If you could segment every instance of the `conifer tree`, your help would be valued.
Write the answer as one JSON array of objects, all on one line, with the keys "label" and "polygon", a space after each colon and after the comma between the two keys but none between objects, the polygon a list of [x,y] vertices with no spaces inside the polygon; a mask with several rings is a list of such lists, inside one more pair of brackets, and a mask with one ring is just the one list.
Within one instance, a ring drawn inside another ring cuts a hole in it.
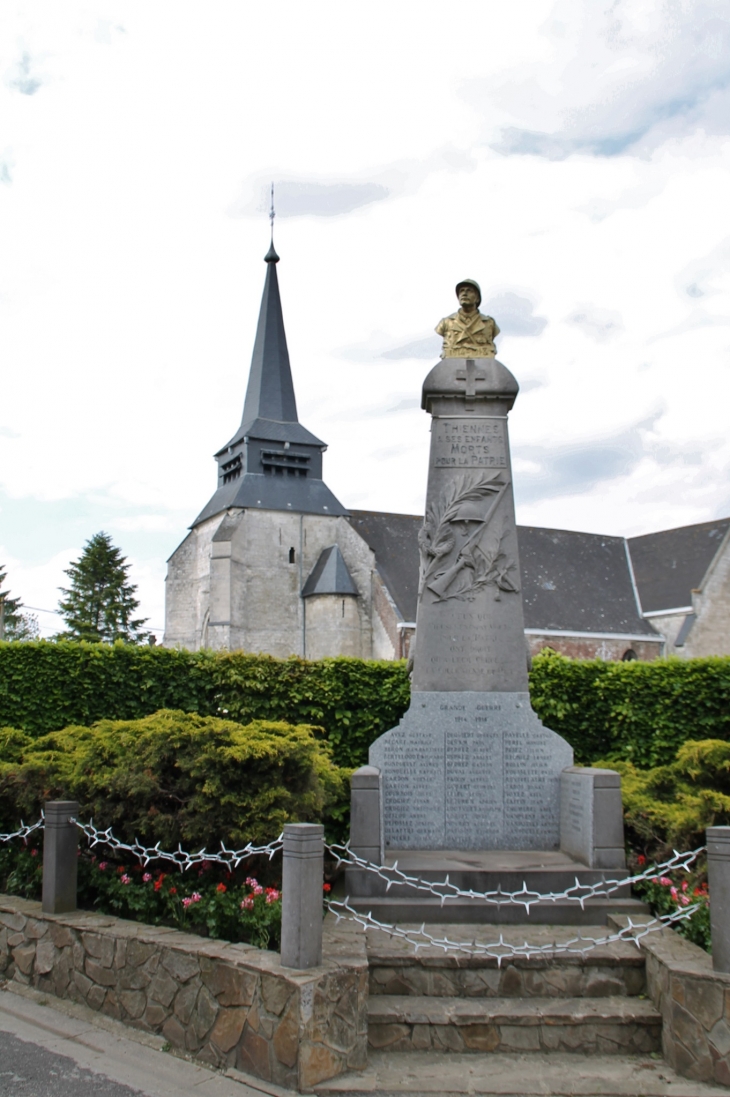
[{"label": "conifer tree", "polygon": [[60,588],[64,598],[59,600],[59,607],[68,629],[57,638],[111,643],[117,640],[138,643],[147,641],[150,635],[142,629],[147,619],[134,619],[133,615],[139,607],[139,600],[135,597],[137,588],[128,579],[128,572],[131,566],[113,544],[109,535],[102,531],[93,536],[86,544],[80,558],[64,571],[71,581],[69,589]]},{"label": "conifer tree", "polygon": [[11,597],[10,592],[3,589],[7,574],[4,568],[0,564],[0,601],[2,605],[0,612],[2,619],[2,626],[0,630],[0,638],[9,641],[24,641],[37,639],[39,632],[37,617],[24,611],[20,597]]}]

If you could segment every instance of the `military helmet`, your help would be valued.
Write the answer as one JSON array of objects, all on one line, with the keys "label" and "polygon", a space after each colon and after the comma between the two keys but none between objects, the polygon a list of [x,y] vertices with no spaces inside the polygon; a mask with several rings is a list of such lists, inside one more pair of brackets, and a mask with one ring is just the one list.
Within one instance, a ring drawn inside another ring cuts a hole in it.
[{"label": "military helmet", "polygon": [[472,288],[476,289],[479,299],[477,305],[481,305],[481,290],[479,285],[474,279],[466,278],[457,283],[455,290],[457,297],[460,288],[465,285],[471,286]]}]

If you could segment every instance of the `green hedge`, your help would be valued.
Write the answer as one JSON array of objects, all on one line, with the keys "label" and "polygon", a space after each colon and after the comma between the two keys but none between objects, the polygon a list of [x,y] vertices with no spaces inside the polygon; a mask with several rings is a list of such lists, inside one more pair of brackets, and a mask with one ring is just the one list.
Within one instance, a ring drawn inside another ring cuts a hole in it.
[{"label": "green hedge", "polygon": [[[351,768],[367,762],[367,748],[374,738],[396,724],[409,703],[409,686],[404,662],[380,662],[341,658],[313,662],[239,653],[190,652],[128,645],[36,642],[32,643],[0,643],[0,725],[15,727],[34,737],[74,724],[88,726],[101,719],[130,720],[167,708],[232,719],[240,723],[264,719],[321,727],[332,746],[334,762]],[[543,722],[570,741],[581,764],[612,757],[646,767],[670,763],[686,740],[730,740],[730,657],[622,663],[571,660],[548,652],[535,658],[531,678],[531,700]]]},{"label": "green hedge", "polygon": [[622,759],[642,768],[672,763],[683,742],[702,740],[730,740],[730,657],[719,657],[685,660],[677,658],[647,662],[608,663],[600,660],[577,661],[552,653],[543,653],[534,660],[530,683],[532,704],[543,722],[568,740],[575,749],[576,763],[588,764],[600,759]]},{"label": "green hedge", "polygon": [[354,767],[367,761],[367,749],[372,740],[397,722],[409,703],[409,685],[404,662],[381,662],[342,658],[308,662],[298,658],[276,659],[269,656],[234,653],[191,652],[143,646],[40,641],[32,643],[0,643],[0,724],[22,730],[28,735],[39,736],[73,725],[90,725],[101,719],[128,720],[140,718],[164,708],[230,718],[241,724],[260,719],[324,727],[337,765]]}]

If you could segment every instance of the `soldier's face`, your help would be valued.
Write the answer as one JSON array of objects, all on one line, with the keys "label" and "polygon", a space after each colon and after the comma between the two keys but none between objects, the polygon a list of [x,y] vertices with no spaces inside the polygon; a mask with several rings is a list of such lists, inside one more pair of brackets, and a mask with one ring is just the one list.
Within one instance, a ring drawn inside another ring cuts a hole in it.
[{"label": "soldier's face", "polygon": [[477,292],[473,287],[466,285],[459,287],[458,296],[458,300],[461,306],[468,310],[476,307],[478,296]]}]

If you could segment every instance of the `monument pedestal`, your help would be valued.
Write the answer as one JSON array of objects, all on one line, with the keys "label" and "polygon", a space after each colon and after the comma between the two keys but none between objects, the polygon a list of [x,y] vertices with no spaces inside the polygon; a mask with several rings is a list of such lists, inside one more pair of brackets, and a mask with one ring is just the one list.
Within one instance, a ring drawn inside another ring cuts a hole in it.
[{"label": "monument pedestal", "polygon": [[[574,767],[571,745],[543,724],[531,708],[507,420],[519,389],[510,371],[494,358],[444,357],[424,380],[422,406],[432,417],[426,510],[419,536],[420,574],[411,704],[399,725],[378,738],[369,749],[369,765],[353,775],[350,847],[365,860],[432,881],[448,879],[466,892],[505,891],[561,892],[577,882],[626,879],[619,774]],[[466,895],[444,901],[407,884],[389,885],[374,872],[348,867],[346,884],[351,904],[387,922],[525,922],[594,924],[612,913],[645,910],[623,890],[583,904],[571,900],[539,901],[527,909],[512,903],[496,905]],[[474,325],[487,323],[478,313],[472,317]]]}]

